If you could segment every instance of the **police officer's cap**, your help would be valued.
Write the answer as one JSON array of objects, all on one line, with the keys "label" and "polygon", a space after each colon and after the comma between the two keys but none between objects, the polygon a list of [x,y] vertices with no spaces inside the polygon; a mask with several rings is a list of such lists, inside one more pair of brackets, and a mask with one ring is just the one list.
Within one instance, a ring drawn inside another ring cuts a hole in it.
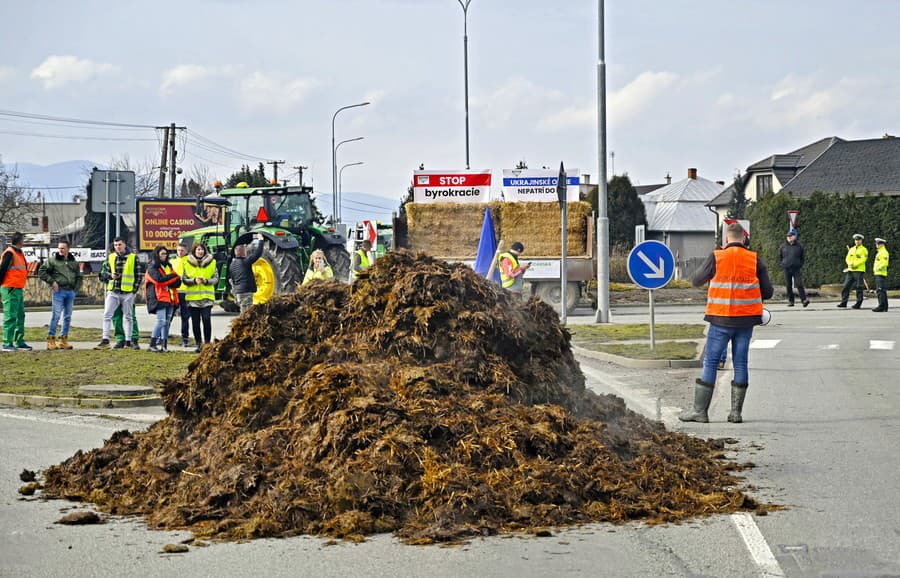
[{"label": "police officer's cap", "polygon": [[856,240],[863,240],[864,238],[864,236],[858,233],[853,235],[853,239]]},{"label": "police officer's cap", "polygon": [[886,244],[886,242],[884,239],[876,237],[874,240],[876,244]]},{"label": "police officer's cap", "polygon": [[524,251],[524,245],[520,242],[514,242],[511,246],[511,250],[522,252]]}]

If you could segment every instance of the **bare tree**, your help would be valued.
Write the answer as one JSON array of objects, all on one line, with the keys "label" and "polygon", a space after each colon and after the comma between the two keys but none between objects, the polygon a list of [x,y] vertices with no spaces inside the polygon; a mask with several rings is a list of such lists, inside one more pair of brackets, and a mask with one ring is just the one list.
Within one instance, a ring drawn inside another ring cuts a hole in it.
[{"label": "bare tree", "polygon": [[158,168],[154,168],[152,159],[146,157],[143,161],[137,162],[132,162],[127,152],[119,157],[113,157],[108,164],[109,170],[132,171],[135,173],[135,194],[137,198],[146,197],[154,197],[158,195],[159,183]]},{"label": "bare tree", "polygon": [[9,170],[2,163],[2,158],[0,158],[0,230],[7,232],[13,232],[22,228],[25,216],[31,212],[37,203],[38,194],[21,186],[18,182],[18,176],[15,169]]},{"label": "bare tree", "polygon": [[190,171],[189,196],[203,196],[215,192],[214,181],[210,168],[204,164],[193,164]]}]

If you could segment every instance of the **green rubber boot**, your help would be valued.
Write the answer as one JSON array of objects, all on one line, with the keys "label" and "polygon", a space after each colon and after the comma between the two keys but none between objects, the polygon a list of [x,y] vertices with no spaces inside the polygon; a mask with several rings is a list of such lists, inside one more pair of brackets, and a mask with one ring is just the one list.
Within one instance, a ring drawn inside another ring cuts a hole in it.
[{"label": "green rubber boot", "polygon": [[742,409],[748,386],[748,384],[736,384],[733,380],[731,383],[731,411],[728,416],[727,421],[733,423],[742,423]]},{"label": "green rubber boot", "polygon": [[708,410],[714,391],[714,384],[708,384],[697,378],[695,384],[694,399],[693,410],[684,412],[678,416],[679,420],[687,422],[695,422],[708,423]]}]

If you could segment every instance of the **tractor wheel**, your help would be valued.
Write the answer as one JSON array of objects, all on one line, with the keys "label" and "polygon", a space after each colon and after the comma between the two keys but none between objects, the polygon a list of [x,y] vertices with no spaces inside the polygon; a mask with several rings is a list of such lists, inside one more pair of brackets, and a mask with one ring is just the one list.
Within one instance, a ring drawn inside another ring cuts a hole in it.
[{"label": "tractor wheel", "polygon": [[253,271],[257,286],[257,290],[253,299],[254,304],[264,303],[275,295],[293,292],[302,281],[302,272],[296,254],[292,251],[278,248],[276,244],[270,240],[266,240],[262,255],[253,265]]},{"label": "tractor wheel", "polygon": [[332,268],[335,278],[343,282],[349,281],[350,263],[351,263],[350,256],[346,249],[342,246],[338,245],[333,245],[324,250],[328,262]]},{"label": "tractor wheel", "polygon": [[[553,282],[540,282],[535,284],[534,293],[543,301],[559,312],[560,305],[561,285],[559,281]],[[566,310],[567,314],[573,313],[577,305],[580,292],[580,283],[571,281],[566,284]]]}]

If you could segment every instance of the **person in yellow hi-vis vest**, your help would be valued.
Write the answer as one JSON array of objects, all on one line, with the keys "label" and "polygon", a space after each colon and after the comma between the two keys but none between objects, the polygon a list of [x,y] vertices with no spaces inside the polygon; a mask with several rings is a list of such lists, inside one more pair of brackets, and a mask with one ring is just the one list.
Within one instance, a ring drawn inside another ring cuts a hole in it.
[{"label": "person in yellow hi-vis vest", "polygon": [[104,306],[102,340],[94,349],[108,349],[110,345],[109,338],[113,323],[113,316],[116,310],[120,308],[123,314],[124,335],[126,340],[124,344],[124,348],[135,348],[132,341],[134,302],[135,294],[142,284],[143,269],[135,254],[128,249],[123,237],[115,237],[112,250],[107,259],[108,268],[101,272],[100,281],[107,283],[107,288]]},{"label": "person in yellow hi-vis vest", "polygon": [[369,253],[372,248],[372,244],[370,240],[367,239],[362,241],[360,248],[353,253],[351,262],[349,282],[353,282],[357,278],[358,273],[370,267],[372,263]]},{"label": "person in yellow hi-vis vest", "polygon": [[498,257],[501,285],[505,289],[509,290],[515,297],[521,297],[524,286],[524,275],[530,266],[530,263],[520,265],[519,258],[524,251],[524,245],[519,241],[512,243],[509,252],[501,253]]},{"label": "person in yellow hi-vis vest", "polygon": [[862,243],[864,236],[858,233],[853,235],[854,243],[853,247],[847,247],[848,251],[845,260],[847,266],[844,270],[845,278],[842,289],[841,302],[836,306],[840,308],[846,308],[849,297],[851,285],[856,285],[856,303],[851,307],[854,309],[860,309],[864,298],[864,277],[868,255],[868,250]]},{"label": "person in yellow hi-vis vest", "polygon": [[875,238],[876,248],[876,254],[873,267],[874,273],[875,284],[878,300],[878,305],[871,311],[878,312],[886,312],[888,309],[887,286],[887,279],[889,259],[889,253],[886,247],[886,241],[881,238]]},{"label": "person in yellow hi-vis vest", "polygon": [[212,337],[211,312],[212,308],[215,303],[215,287],[218,280],[216,261],[203,243],[198,243],[193,245],[184,266],[182,282],[185,287],[185,296],[191,315],[193,333],[196,345],[195,352],[200,352],[202,344],[211,342]]}]

